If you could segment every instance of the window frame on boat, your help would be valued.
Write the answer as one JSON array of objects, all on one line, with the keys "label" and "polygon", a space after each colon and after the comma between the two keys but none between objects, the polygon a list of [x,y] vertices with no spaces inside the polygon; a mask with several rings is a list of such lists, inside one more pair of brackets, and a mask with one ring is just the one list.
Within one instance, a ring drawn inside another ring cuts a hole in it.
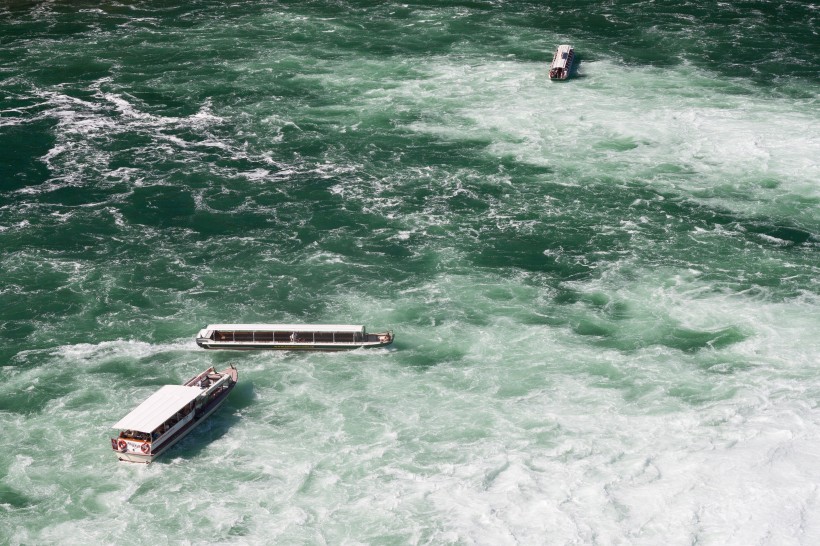
[{"label": "window frame on boat", "polygon": [[210,334],[207,338],[217,343],[310,343],[315,344],[330,343],[334,344],[351,343],[360,343],[367,339],[367,334],[364,326],[340,325],[326,325],[315,327],[308,325],[238,325],[229,325],[209,325],[206,329]]}]

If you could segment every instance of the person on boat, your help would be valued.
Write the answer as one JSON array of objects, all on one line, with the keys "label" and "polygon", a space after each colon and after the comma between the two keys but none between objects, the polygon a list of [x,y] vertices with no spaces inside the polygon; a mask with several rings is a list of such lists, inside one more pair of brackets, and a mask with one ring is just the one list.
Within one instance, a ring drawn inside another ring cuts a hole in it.
[{"label": "person on boat", "polygon": [[293,332],[290,337],[291,342],[295,342],[298,341],[297,335],[296,332]]}]

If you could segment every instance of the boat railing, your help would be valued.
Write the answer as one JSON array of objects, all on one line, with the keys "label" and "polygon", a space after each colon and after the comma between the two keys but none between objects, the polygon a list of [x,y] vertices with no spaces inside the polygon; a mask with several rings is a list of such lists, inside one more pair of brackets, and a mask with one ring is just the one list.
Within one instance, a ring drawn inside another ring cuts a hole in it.
[{"label": "boat railing", "polygon": [[191,386],[200,383],[204,378],[208,376],[215,371],[213,367],[210,368],[189,379],[183,384],[187,386]]},{"label": "boat railing", "polygon": [[206,414],[210,411],[213,406],[218,404],[224,396],[227,396],[228,392],[230,392],[232,385],[229,381],[220,386],[222,387],[209,394],[207,402],[199,409],[199,414]]},{"label": "boat railing", "polygon": [[[165,423],[169,423],[168,428],[157,437],[153,442],[152,448],[155,449],[160,445],[168,441],[174,437],[190,423],[194,420],[194,412],[192,411],[186,415],[178,419],[172,424],[170,424],[171,419]],[[175,415],[172,419],[176,419]]]}]

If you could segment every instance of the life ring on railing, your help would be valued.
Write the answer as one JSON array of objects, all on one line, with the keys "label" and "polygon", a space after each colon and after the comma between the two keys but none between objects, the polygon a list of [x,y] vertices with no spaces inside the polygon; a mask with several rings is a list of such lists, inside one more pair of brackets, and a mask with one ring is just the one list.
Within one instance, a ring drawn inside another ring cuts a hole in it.
[{"label": "life ring on railing", "polygon": [[118,451],[125,452],[127,448],[127,444],[124,440],[120,439],[117,443]]},{"label": "life ring on railing", "polygon": [[143,454],[148,454],[150,451],[150,444],[146,442],[141,445],[141,448],[140,448]]}]

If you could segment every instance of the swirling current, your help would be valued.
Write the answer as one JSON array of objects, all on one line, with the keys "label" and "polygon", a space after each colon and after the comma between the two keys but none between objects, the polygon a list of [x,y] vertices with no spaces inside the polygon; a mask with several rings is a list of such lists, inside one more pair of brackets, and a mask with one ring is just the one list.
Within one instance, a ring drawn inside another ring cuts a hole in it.
[{"label": "swirling current", "polygon": [[[486,0],[399,3],[337,0],[216,2],[14,0],[0,4],[0,361],[4,380],[0,402],[0,544],[526,544],[817,544],[820,540],[820,190],[818,5],[797,1],[677,2],[653,0],[570,3]],[[158,388],[232,362],[240,381],[220,411],[150,466],[118,463],[109,443],[113,424]],[[350,323],[395,330],[391,348],[335,353],[203,351],[193,341],[201,326],[222,322]],[[578,56],[570,80],[550,83],[546,68],[560,43],[572,43]]]}]

